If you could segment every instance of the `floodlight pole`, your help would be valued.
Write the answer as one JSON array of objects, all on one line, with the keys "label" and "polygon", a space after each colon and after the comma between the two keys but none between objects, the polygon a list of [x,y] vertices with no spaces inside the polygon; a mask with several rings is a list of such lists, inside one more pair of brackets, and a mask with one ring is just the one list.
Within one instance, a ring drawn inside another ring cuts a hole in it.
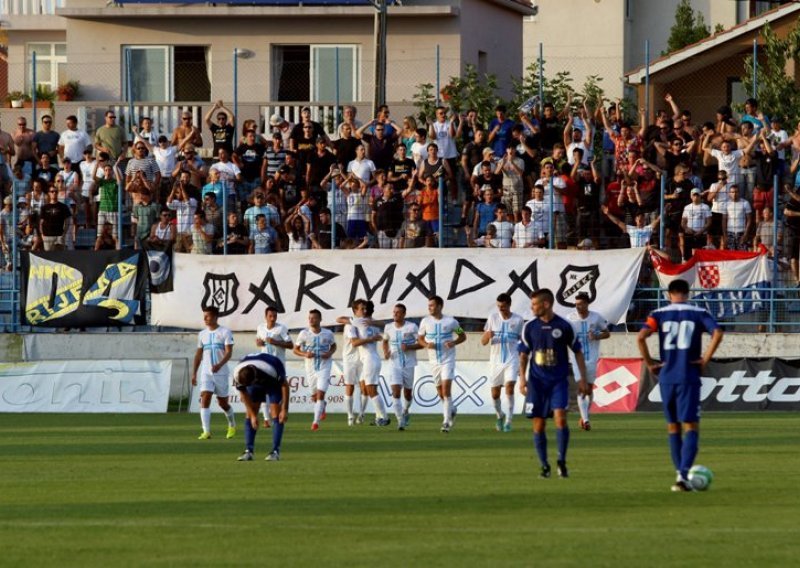
[{"label": "floodlight pole", "polygon": [[375,67],[373,106],[373,116],[377,115],[378,107],[386,103],[386,64],[387,52],[386,48],[387,26],[387,0],[370,0],[376,11],[374,22]]}]

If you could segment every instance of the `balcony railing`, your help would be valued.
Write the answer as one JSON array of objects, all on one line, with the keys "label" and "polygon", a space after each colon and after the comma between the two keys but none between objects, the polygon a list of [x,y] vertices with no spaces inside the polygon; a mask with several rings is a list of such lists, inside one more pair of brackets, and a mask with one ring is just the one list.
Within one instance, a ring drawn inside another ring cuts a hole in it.
[{"label": "balcony railing", "polygon": [[55,15],[56,8],[62,8],[65,4],[65,0],[0,0],[0,13],[3,16],[19,16],[42,15]]}]

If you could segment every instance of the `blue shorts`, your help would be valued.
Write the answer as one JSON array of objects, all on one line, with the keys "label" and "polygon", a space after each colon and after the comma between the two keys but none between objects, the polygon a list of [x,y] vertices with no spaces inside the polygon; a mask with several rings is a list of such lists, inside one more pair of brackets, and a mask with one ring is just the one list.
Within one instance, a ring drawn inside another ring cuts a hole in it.
[{"label": "blue shorts", "polygon": [[245,388],[249,397],[254,403],[259,404],[267,401],[268,398],[270,404],[280,404],[282,401],[282,392],[280,388],[274,389],[269,389],[266,387],[258,385],[252,385]]},{"label": "blue shorts", "polygon": [[569,392],[568,383],[566,380],[553,383],[540,381],[528,378],[528,389],[524,409],[526,417],[530,419],[535,418],[547,418],[553,410],[562,409],[567,410],[569,401]]},{"label": "blue shorts", "polygon": [[666,384],[660,383],[660,389],[665,417],[668,423],[686,423],[699,422],[700,416],[700,398],[701,384]]},{"label": "blue shorts", "polygon": [[347,224],[347,236],[352,239],[361,239],[367,235],[369,226],[366,220],[349,220]]}]

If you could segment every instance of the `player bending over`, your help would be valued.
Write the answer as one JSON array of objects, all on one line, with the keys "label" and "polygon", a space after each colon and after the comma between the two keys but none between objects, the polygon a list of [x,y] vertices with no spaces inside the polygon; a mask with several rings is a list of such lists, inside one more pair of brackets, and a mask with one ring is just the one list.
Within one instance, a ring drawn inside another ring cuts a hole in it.
[{"label": "player bending over", "polygon": [[[723,337],[723,331],[707,310],[687,303],[689,298],[689,283],[677,278],[668,285],[669,305],[651,312],[637,338],[640,352],[647,366],[658,379],[667,426],[671,457],[677,473],[677,479],[671,490],[678,492],[693,491],[688,479],[688,473],[698,452],[700,411],[701,371],[711,359]],[[658,333],[661,363],[652,359],[645,339],[654,333]],[[711,340],[701,357],[702,335],[705,331],[711,334]]]},{"label": "player bending over", "polygon": [[273,445],[265,461],[280,461],[280,449],[285,422],[288,417],[289,395],[289,387],[283,362],[276,356],[266,353],[254,353],[244,357],[234,370],[233,378],[235,387],[239,392],[246,409],[245,432],[246,451],[237,459],[241,461],[252,461],[254,457],[254,445],[259,423],[258,409],[262,403],[268,403],[273,424],[272,433]]},{"label": "player bending over", "polygon": [[227,364],[232,354],[233,336],[230,330],[218,324],[219,311],[216,307],[210,306],[203,309],[203,317],[206,328],[198,333],[198,344],[193,363],[192,386],[199,386],[200,392],[200,415],[202,431],[198,439],[206,440],[211,438],[211,412],[210,405],[212,397],[215,393],[219,406],[224,412],[228,423],[227,438],[233,438],[236,433],[235,413],[228,403],[229,381],[229,372]]},{"label": "player bending over", "polygon": [[[583,394],[587,393],[586,371],[580,342],[576,339],[571,324],[553,312],[554,297],[550,289],[540,289],[531,296],[531,308],[535,318],[525,324],[519,346],[520,356],[520,391],[526,395],[525,415],[533,420],[534,443],[541,465],[540,478],[550,478],[551,468],[547,456],[546,419],[552,410],[554,418],[558,451],[557,466],[559,477],[568,478],[566,459],[569,437],[569,429],[567,423],[569,362],[568,348],[574,352],[579,372],[578,390]],[[525,375],[526,367],[528,372],[527,380]]]}]

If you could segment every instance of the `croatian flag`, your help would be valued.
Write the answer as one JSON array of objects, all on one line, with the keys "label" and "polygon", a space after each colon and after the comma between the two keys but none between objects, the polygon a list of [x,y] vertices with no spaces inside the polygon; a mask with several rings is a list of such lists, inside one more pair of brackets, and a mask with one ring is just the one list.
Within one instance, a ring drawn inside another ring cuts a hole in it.
[{"label": "croatian flag", "polygon": [[692,301],[696,304],[704,307],[717,318],[726,318],[745,313],[768,309],[771,291],[772,275],[772,262],[768,258],[766,249],[762,246],[759,252],[750,252],[700,249],[696,251],[692,258],[683,264],[676,264],[663,259],[651,252],[651,258],[659,279],[660,286],[666,289],[671,281],[679,278],[687,281],[692,289]]}]

